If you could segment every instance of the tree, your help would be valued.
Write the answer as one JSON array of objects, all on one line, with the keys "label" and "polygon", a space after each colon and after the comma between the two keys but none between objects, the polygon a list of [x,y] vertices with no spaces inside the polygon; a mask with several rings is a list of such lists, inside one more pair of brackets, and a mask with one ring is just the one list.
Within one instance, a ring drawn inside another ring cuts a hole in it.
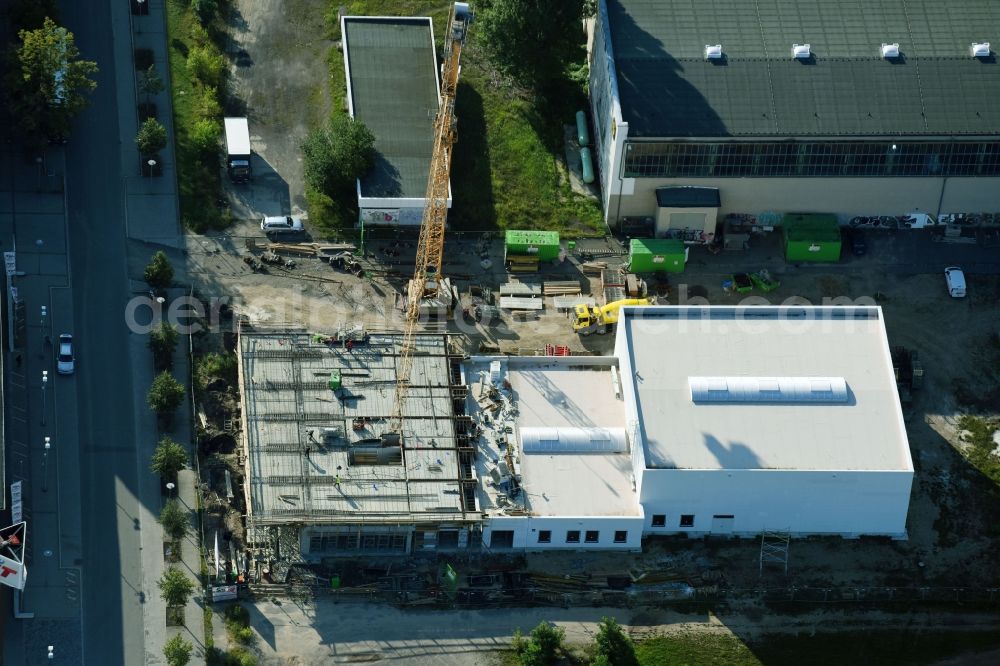
[{"label": "tree", "polygon": [[161,577],[157,582],[162,598],[168,606],[182,606],[186,604],[190,596],[194,590],[194,584],[183,571],[175,567],[171,566],[166,569]]},{"label": "tree", "polygon": [[139,89],[147,98],[158,94],[165,89],[165,85],[156,68],[155,64],[151,64],[148,68],[141,73],[139,79]]},{"label": "tree", "polygon": [[217,14],[219,9],[219,0],[191,0],[191,6],[201,25],[205,26],[211,22]]},{"label": "tree", "polygon": [[635,651],[635,646],[631,639],[624,631],[619,623],[613,617],[603,617],[599,625],[598,631],[595,637],[595,655],[609,666],[638,666],[638,661]]},{"label": "tree", "polygon": [[144,280],[154,289],[163,289],[167,287],[172,283],[174,275],[174,270],[167,257],[163,251],[157,251],[151,258],[150,262],[146,267],[144,273]]},{"label": "tree", "polygon": [[167,661],[168,666],[185,666],[190,660],[193,649],[193,645],[185,640],[182,635],[178,634],[164,643],[163,653]]},{"label": "tree", "polygon": [[198,119],[194,124],[189,134],[190,142],[204,159],[214,159],[216,165],[220,148],[219,139],[222,129],[220,124],[217,120],[209,119]]},{"label": "tree", "polygon": [[18,33],[21,41],[15,52],[16,61],[11,69],[8,82],[11,111],[23,132],[35,138],[48,139],[66,139],[72,118],[87,104],[86,94],[96,89],[96,82],[89,78],[98,71],[96,63],[81,59],[72,33],[46,17],[41,27],[33,30],[22,30]]},{"label": "tree", "polygon": [[555,79],[562,77],[569,63],[579,58],[585,42],[582,25],[585,4],[580,0],[565,0],[557,3],[546,0],[481,0],[476,4],[477,16],[477,36],[493,63],[501,70],[523,84],[536,89]]},{"label": "tree", "polygon": [[167,133],[165,127],[155,118],[149,118],[143,122],[135,139],[138,149],[143,156],[155,155],[167,145]]},{"label": "tree", "polygon": [[158,521],[163,528],[164,532],[171,540],[176,541],[182,539],[189,533],[190,527],[190,523],[188,513],[176,499],[171,499],[162,508]]},{"label": "tree", "polygon": [[374,135],[364,123],[345,116],[336,116],[330,120],[327,126],[311,132],[301,146],[304,157],[304,175],[308,185],[318,192],[333,196],[341,190],[351,187],[354,181],[368,172],[374,164],[376,152]]},{"label": "tree", "polygon": [[151,409],[160,416],[167,418],[172,416],[183,400],[185,393],[184,387],[167,371],[163,371],[155,378],[147,395],[147,401]]},{"label": "tree", "polygon": [[158,370],[171,369],[173,356],[177,343],[179,335],[176,327],[170,324],[165,321],[161,321],[150,333],[149,345],[153,355],[154,365]]},{"label": "tree", "polygon": [[564,629],[543,621],[533,629],[529,637],[525,639],[522,633],[518,630],[514,635],[512,646],[523,666],[545,666],[554,663],[561,649],[564,636]]},{"label": "tree", "polygon": [[152,457],[151,470],[166,479],[171,480],[175,479],[178,472],[186,467],[188,463],[188,455],[183,446],[165,436],[158,443]]},{"label": "tree", "polygon": [[186,61],[186,67],[191,77],[208,87],[218,87],[221,83],[226,70],[226,64],[225,57],[212,46],[192,46],[188,53]]}]

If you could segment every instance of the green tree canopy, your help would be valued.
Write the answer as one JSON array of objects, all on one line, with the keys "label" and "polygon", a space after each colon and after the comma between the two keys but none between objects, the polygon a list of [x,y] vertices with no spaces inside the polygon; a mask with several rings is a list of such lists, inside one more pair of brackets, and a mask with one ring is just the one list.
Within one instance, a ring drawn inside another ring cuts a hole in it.
[{"label": "green tree canopy", "polygon": [[603,658],[603,662],[611,666],[639,666],[634,644],[631,639],[624,631],[619,623],[613,617],[602,617],[595,639],[595,656]]},{"label": "green tree canopy", "polygon": [[188,513],[176,499],[171,499],[162,508],[158,521],[163,528],[165,534],[172,540],[176,541],[182,539],[189,533],[190,527],[190,522]]},{"label": "green tree canopy", "polygon": [[182,606],[186,604],[190,596],[194,590],[194,584],[183,571],[175,567],[171,566],[166,569],[161,577],[157,582],[162,598],[168,606]]},{"label": "green tree canopy", "polygon": [[193,645],[184,639],[182,635],[178,634],[165,642],[163,649],[163,653],[166,659],[168,666],[185,666],[190,660],[193,649]]},{"label": "green tree canopy", "polygon": [[565,632],[563,629],[543,620],[532,630],[528,638],[524,638],[519,629],[514,635],[512,646],[522,666],[546,666],[555,663],[561,650]]},{"label": "green tree canopy", "polygon": [[151,409],[160,416],[171,416],[181,404],[185,394],[184,388],[167,370],[156,376],[147,395],[147,402]]},{"label": "green tree canopy", "polygon": [[139,77],[139,90],[146,96],[153,96],[160,93],[165,89],[165,85],[156,68],[155,64],[151,64],[148,69],[144,70]]},{"label": "green tree canopy", "polygon": [[178,340],[179,335],[176,327],[170,324],[163,319],[150,333],[149,345],[153,355],[154,365],[158,370],[166,370],[172,367],[173,356]]},{"label": "green tree canopy", "polygon": [[375,136],[364,123],[346,116],[338,115],[331,119],[327,125],[310,133],[302,145],[304,160],[304,175],[308,185],[317,191],[332,196],[344,189],[351,187],[354,181],[368,172],[375,163]]},{"label": "green tree canopy", "polygon": [[188,454],[184,447],[168,437],[164,436],[158,443],[153,454],[151,464],[151,470],[168,480],[176,478],[177,473],[188,465]]},{"label": "green tree canopy", "polygon": [[155,118],[149,118],[144,121],[137,134],[135,140],[140,153],[144,156],[155,155],[167,145],[167,133],[165,127]]},{"label": "green tree canopy", "polygon": [[98,71],[96,63],[81,59],[72,33],[46,17],[41,27],[33,30],[22,30],[18,33],[21,41],[15,52],[15,65],[11,70],[8,82],[11,111],[22,131],[35,138],[66,138],[73,117],[87,104],[87,94],[96,88],[96,83],[91,77]]},{"label": "green tree canopy", "polygon": [[174,275],[174,270],[169,260],[163,251],[157,251],[151,258],[150,262],[146,267],[144,273],[144,279],[153,289],[162,289],[167,287],[172,283]]},{"label": "green tree canopy", "polygon": [[479,0],[476,4],[476,35],[494,64],[502,71],[521,83],[536,89],[555,79],[563,76],[569,63],[581,56],[585,41],[582,23],[585,4],[583,0]]}]

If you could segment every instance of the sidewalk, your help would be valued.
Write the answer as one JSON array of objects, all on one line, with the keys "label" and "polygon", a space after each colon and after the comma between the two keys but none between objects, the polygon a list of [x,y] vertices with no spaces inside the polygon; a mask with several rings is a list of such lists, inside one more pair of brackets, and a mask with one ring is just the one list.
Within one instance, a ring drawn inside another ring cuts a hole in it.
[{"label": "sidewalk", "polygon": [[[123,174],[122,178],[127,240],[142,241],[128,244],[131,266],[139,272],[159,245],[166,249],[183,247],[183,236],[179,221],[173,122],[166,30],[165,0],[147,0],[148,13],[138,16],[129,14],[129,2],[114,3],[130,18],[130,38],[115,46],[121,63],[127,63],[120,72],[119,123],[121,134]],[[190,512],[191,534],[182,541],[181,558],[174,566],[184,571],[195,584],[195,591],[185,608],[184,626],[166,627],[166,609],[157,584],[166,567],[162,529],[154,514],[142,520],[142,556],[143,588],[146,602],[143,610],[145,664],[164,664],[163,644],[178,633],[195,647],[191,663],[204,659],[205,640],[200,562],[196,462],[189,394],[175,416],[169,432],[159,432],[156,418],[146,403],[146,393],[155,375],[147,334],[131,333],[129,345],[132,358],[139,486],[143,505],[158,510],[169,499],[161,493],[160,479],[148,469],[158,439],[165,435],[188,448],[190,465],[178,475],[176,497]],[[142,177],[140,158],[133,142],[139,127],[136,103],[146,100],[137,91],[137,70],[128,64],[133,62],[132,49],[151,49],[156,69],[165,84],[165,90],[149,99],[157,105],[157,117],[167,130],[170,141],[161,154],[162,177]],[[173,375],[189,388],[190,367],[187,337],[180,336],[174,358]],[[141,273],[133,273],[132,292],[138,296],[147,294]],[[183,284],[187,281],[184,266],[175,260],[175,283]],[[170,296],[175,298],[187,292],[182,289],[171,289]]]}]

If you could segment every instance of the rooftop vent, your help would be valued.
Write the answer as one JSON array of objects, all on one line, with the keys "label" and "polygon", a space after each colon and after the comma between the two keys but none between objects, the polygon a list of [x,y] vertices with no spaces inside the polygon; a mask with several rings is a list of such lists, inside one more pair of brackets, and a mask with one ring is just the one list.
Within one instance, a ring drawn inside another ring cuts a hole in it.
[{"label": "rooftop vent", "polygon": [[849,399],[846,381],[843,377],[688,377],[692,400],[696,403],[811,403],[840,404],[847,403]]},{"label": "rooftop vent", "polygon": [[883,43],[881,46],[881,53],[883,58],[890,59],[900,58],[899,43]]},{"label": "rooftop vent", "polygon": [[807,59],[811,58],[811,48],[810,44],[793,44],[791,51],[792,57],[798,59]]},{"label": "rooftop vent", "polygon": [[991,54],[990,42],[983,42],[981,43],[973,43],[970,48],[972,57],[977,58],[988,58]]},{"label": "rooftop vent", "polygon": [[715,45],[705,45],[704,51],[706,60],[718,60],[723,58],[722,46],[720,43]]}]

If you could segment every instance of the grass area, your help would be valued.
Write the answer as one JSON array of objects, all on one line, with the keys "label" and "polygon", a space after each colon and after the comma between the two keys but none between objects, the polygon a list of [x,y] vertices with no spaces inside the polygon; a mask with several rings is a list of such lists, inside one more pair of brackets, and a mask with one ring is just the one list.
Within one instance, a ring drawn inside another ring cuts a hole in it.
[{"label": "grass area", "polygon": [[[174,116],[174,143],[177,163],[176,167],[182,220],[186,227],[198,231],[225,226],[228,221],[221,213],[217,202],[221,196],[221,176],[218,164],[206,164],[202,153],[193,140],[192,131],[197,121],[205,118],[206,94],[190,74],[187,65],[187,56],[193,47],[212,46],[212,37],[199,25],[188,0],[167,0],[168,57],[170,69],[171,94]],[[208,97],[217,99],[217,93]]]},{"label": "grass area", "polygon": [[707,635],[691,634],[686,636],[659,637],[648,639],[637,644],[636,653],[641,666],[659,666],[665,664],[673,666],[748,666],[761,664],[750,649],[734,635]]},{"label": "grass area", "polygon": [[[452,171],[453,207],[449,218],[452,228],[459,230],[552,229],[569,236],[600,234],[603,225],[598,202],[572,192],[564,173],[563,126],[575,123],[574,112],[587,107],[583,86],[568,80],[545,95],[545,101],[535,99],[495,74],[476,44],[474,26],[463,54],[461,78],[456,101],[458,135]],[[386,15],[431,16],[439,50],[443,40],[443,29],[452,3],[415,0],[357,0],[346,4],[348,15]],[[316,193],[308,193],[310,220],[329,232],[353,225],[357,212],[350,201],[354,193],[345,193],[342,205]],[[334,113],[346,113],[346,84],[342,52],[332,48],[327,59]],[[330,2],[327,17],[332,39],[340,39],[337,11],[342,3]]]},{"label": "grass area", "polygon": [[997,447],[993,438],[998,429],[998,423],[979,417],[966,415],[959,418],[959,426],[963,431],[962,440],[965,445],[963,453],[966,457],[978,470],[995,484],[1000,485],[1000,459],[995,452]]}]

